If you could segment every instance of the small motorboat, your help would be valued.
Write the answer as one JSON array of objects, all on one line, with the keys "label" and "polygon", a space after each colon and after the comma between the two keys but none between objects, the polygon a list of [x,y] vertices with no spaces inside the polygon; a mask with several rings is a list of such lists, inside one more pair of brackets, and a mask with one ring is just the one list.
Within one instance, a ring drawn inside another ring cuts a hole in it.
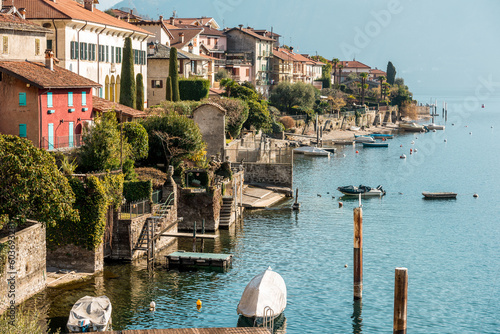
[{"label": "small motorboat", "polygon": [[298,153],[306,155],[315,156],[330,156],[330,152],[327,151],[317,147],[308,146],[305,146],[297,148],[294,149],[294,153]]},{"label": "small motorboat", "polygon": [[112,308],[110,300],[107,296],[94,297],[86,296],[79,299],[72,307],[67,324],[68,331],[71,333],[90,332],[103,332],[111,329],[111,316]]},{"label": "small motorboat", "polygon": [[361,185],[358,187],[350,185],[349,186],[345,186],[339,187],[336,189],[341,192],[346,196],[358,196],[361,194],[362,197],[381,196],[385,195],[386,194],[385,189],[384,191],[381,185],[380,185],[376,188],[372,188],[367,186]]},{"label": "small motorboat", "polygon": [[369,135],[370,136],[377,139],[384,139],[382,138],[389,139],[393,139],[395,135],[389,134],[374,133]]},{"label": "small motorboat", "polygon": [[457,197],[457,193],[449,192],[423,192],[422,195],[427,199],[454,199]]},{"label": "small motorboat", "polygon": [[248,283],[244,290],[237,308],[237,313],[253,322],[256,327],[268,321],[272,321],[283,313],[287,304],[287,292],[286,285],[283,278],[269,267],[268,269],[257,275]]},{"label": "small motorboat", "polygon": [[426,125],[425,126],[430,130],[445,130],[445,126],[443,125],[437,125],[433,123]]},{"label": "small motorboat", "polygon": [[359,131],[360,129],[360,127],[356,126],[351,126],[349,129],[349,130],[354,131]]},{"label": "small motorboat", "polygon": [[403,153],[400,157],[400,159],[406,159],[406,155],[404,154]]},{"label": "small motorboat", "polygon": [[389,144],[388,143],[380,142],[374,142],[376,143],[370,142],[364,142],[362,143],[363,147],[388,147]]},{"label": "small motorboat", "polygon": [[369,142],[374,143],[376,142],[374,138],[370,136],[357,136],[354,141],[357,143],[364,143]]},{"label": "small motorboat", "polygon": [[408,123],[400,123],[399,125],[399,129],[410,132],[422,132],[426,131],[425,127],[422,125],[412,122]]}]

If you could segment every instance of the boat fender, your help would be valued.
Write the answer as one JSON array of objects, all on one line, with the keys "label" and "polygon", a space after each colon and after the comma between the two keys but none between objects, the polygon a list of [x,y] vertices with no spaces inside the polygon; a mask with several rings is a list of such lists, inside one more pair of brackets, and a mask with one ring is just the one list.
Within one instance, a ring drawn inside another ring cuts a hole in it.
[{"label": "boat fender", "polygon": [[359,152],[357,149],[355,153],[358,154]]},{"label": "boat fender", "polygon": [[151,301],[150,306],[150,310],[153,311],[155,310],[156,304],[154,301]]},{"label": "boat fender", "polygon": [[338,202],[339,206],[339,208],[343,207],[343,203],[342,202]]},{"label": "boat fender", "polygon": [[474,193],[473,196],[474,198],[478,198],[480,196],[476,193]]},{"label": "boat fender", "polygon": [[444,142],[447,142],[447,139],[444,139]]},{"label": "boat fender", "polygon": [[348,266],[348,264],[345,264],[344,267],[347,268]]}]

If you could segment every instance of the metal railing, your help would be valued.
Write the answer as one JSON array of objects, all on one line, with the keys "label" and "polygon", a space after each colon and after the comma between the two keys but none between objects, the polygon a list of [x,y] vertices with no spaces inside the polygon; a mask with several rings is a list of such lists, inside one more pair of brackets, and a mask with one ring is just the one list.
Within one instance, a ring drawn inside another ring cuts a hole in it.
[{"label": "metal railing", "polygon": [[293,154],[292,149],[288,148],[281,148],[269,150],[250,149],[240,148],[238,149],[226,149],[226,157],[232,162],[269,163],[281,164],[292,163],[293,159]]},{"label": "metal railing", "polygon": [[82,134],[70,136],[62,136],[54,137],[52,140],[48,137],[42,137],[41,148],[48,150],[64,149],[69,148],[76,148],[82,146]]},{"label": "metal railing", "polygon": [[127,203],[121,206],[121,209],[119,215],[119,219],[131,219],[136,218],[143,215],[150,214],[152,210],[151,203],[149,199],[143,199],[145,200],[136,201]]}]

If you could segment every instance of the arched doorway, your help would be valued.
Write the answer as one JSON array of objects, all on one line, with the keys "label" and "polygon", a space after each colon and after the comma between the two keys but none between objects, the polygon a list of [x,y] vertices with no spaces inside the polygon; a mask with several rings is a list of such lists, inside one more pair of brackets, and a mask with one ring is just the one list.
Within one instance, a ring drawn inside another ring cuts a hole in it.
[{"label": "arched doorway", "polygon": [[109,100],[109,78],[107,75],[105,78],[105,88],[104,86],[105,92],[104,92],[105,97],[103,97],[107,100]]},{"label": "arched doorway", "polygon": [[116,98],[116,102],[119,102],[120,100],[120,77],[121,76],[117,75],[116,82],[116,90],[115,94]]},{"label": "arched doorway", "polygon": [[115,80],[114,76],[111,76],[110,91],[110,101],[115,102]]}]

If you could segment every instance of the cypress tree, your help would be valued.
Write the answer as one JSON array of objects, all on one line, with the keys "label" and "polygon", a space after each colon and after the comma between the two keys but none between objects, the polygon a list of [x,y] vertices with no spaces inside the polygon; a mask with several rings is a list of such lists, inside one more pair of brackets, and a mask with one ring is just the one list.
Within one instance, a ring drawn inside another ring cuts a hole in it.
[{"label": "cypress tree", "polygon": [[174,46],[170,50],[169,76],[171,79],[171,84],[172,96],[171,94],[172,99],[171,100],[175,102],[180,100],[179,89],[178,79],[177,64],[177,50]]},{"label": "cypress tree", "polygon": [[166,81],[166,100],[168,101],[172,101],[172,90],[171,81],[171,77],[169,76]]},{"label": "cypress tree", "polygon": [[138,73],[136,77],[136,109],[139,110],[143,111],[144,109],[144,92],[143,77],[141,73]]},{"label": "cypress tree", "polygon": [[119,103],[125,105],[135,109],[136,86],[134,75],[134,60],[131,37],[126,37],[123,50],[123,55],[121,73],[120,96]]},{"label": "cypress tree", "polygon": [[394,66],[391,61],[389,61],[387,67],[387,72],[386,70],[387,76],[387,82],[392,85],[394,85],[396,74],[396,70]]}]

